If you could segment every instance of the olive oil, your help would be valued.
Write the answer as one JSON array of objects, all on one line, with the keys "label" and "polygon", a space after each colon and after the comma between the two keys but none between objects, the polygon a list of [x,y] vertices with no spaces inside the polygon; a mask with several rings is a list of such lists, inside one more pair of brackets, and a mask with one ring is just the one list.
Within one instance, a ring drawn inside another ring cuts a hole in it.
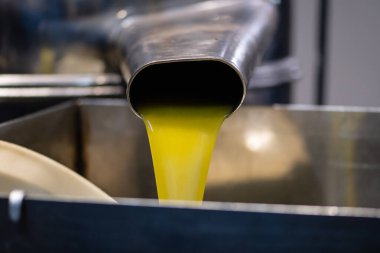
[{"label": "olive oil", "polygon": [[150,106],[142,107],[139,111],[143,118],[148,134],[153,161],[158,195],[160,203],[167,201],[202,201],[204,193],[208,170],[214,146],[220,127],[224,120],[231,111],[231,108],[226,106],[184,106]]}]

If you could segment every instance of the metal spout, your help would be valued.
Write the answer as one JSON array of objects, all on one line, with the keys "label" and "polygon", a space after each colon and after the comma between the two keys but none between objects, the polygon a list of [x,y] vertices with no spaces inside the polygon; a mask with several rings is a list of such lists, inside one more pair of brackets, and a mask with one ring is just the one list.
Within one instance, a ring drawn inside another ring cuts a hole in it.
[{"label": "metal spout", "polygon": [[[92,7],[95,3],[90,0],[69,2],[67,7],[78,12],[63,18],[49,19],[49,13],[54,10],[57,4],[34,4],[38,0],[24,1],[31,14],[24,16],[9,14],[9,18],[34,21],[29,33],[37,42],[28,48],[30,54],[40,58],[40,67],[57,64],[64,55],[75,55],[81,66],[81,59],[76,52],[92,54],[103,62],[100,66],[104,71],[122,73],[127,84],[128,99],[134,112],[138,115],[138,107],[148,103],[174,103],[221,104],[231,106],[231,113],[240,106],[245,96],[248,83],[251,87],[257,84],[253,78],[254,68],[271,40],[276,24],[277,17],[276,8],[269,0],[132,0],[125,1],[110,0],[90,11],[81,8],[83,2]],[[34,71],[37,59],[28,62],[22,61],[10,64],[9,68],[25,64],[25,69]],[[18,33],[14,36],[21,42],[28,41],[19,37],[23,33]],[[17,48],[10,47],[9,52],[18,52]],[[12,7],[11,3],[6,2],[1,5]],[[19,59],[25,59],[24,54]],[[50,67],[52,72],[56,67]],[[33,59],[30,55],[26,59]],[[125,95],[123,90],[120,94]]]},{"label": "metal spout", "polygon": [[122,62],[122,72],[128,84],[128,99],[133,110],[139,117],[139,107],[152,103],[215,103],[232,106],[231,113],[241,105],[246,93],[246,87],[253,74],[254,68],[269,43],[276,24],[276,9],[270,2],[262,0],[228,0],[190,1],[169,1],[161,1],[148,11],[135,15],[128,16],[126,10],[124,19],[120,25],[120,29],[117,34],[116,45],[121,46]]}]

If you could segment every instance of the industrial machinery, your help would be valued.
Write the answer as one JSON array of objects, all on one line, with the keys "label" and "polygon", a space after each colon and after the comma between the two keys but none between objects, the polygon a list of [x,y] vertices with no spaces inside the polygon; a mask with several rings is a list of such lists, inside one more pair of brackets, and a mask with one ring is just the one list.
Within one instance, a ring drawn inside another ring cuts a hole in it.
[{"label": "industrial machinery", "polygon": [[[111,196],[116,202],[87,199],[64,199],[49,195],[41,196],[18,190],[0,193],[0,252],[301,252],[377,252],[380,247],[379,159],[377,155],[380,145],[378,130],[380,115],[379,109],[363,108],[303,106],[256,106],[290,102],[289,92],[293,81],[301,76],[297,62],[289,56],[288,37],[284,31],[288,29],[289,1],[241,0],[162,0],[65,1],[22,0],[0,2],[1,21],[0,72],[7,74],[0,77],[0,139],[34,150],[72,169]],[[206,186],[205,201],[202,206],[186,206],[158,205],[150,151],[143,122],[134,114],[133,87],[140,87],[138,94],[160,90],[164,83],[175,83],[173,72],[182,77],[182,85],[189,85],[189,80],[214,81],[203,94],[231,95],[228,101],[237,109],[225,122],[218,138]]]},{"label": "industrial machinery", "polygon": [[[42,252],[91,252],[96,251],[119,252],[123,251],[154,252],[160,251],[179,252],[229,252],[233,250],[239,252],[263,251],[267,252],[296,251],[319,252],[323,251],[376,252],[379,246],[380,203],[378,196],[379,158],[377,154],[380,144],[377,132],[380,118],[380,110],[332,107],[264,107],[248,106],[240,108],[223,125],[214,153],[206,186],[205,203],[199,207],[158,206],[155,183],[147,136],[142,121],[135,116],[125,100],[84,99],[65,103],[0,125],[0,138],[36,151],[49,157],[78,172],[117,200],[117,204],[92,200],[70,201],[49,197],[38,198],[26,192],[23,201],[10,205],[12,198],[4,194],[0,201],[0,250],[14,252],[32,252],[36,249]],[[22,204],[20,219],[16,221],[11,220],[8,213]]]}]

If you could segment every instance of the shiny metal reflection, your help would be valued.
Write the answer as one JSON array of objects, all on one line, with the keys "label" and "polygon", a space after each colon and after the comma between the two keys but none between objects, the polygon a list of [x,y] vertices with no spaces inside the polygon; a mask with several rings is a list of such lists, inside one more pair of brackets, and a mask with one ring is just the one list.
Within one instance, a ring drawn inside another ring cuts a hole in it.
[{"label": "shiny metal reflection", "polygon": [[214,158],[211,163],[209,181],[209,185],[220,184],[233,181],[239,182],[281,178],[286,176],[297,164],[307,164],[309,159],[305,150],[305,143],[295,124],[280,112],[274,111],[269,115],[265,114],[268,109],[262,108],[256,108],[254,112],[248,107],[242,107],[238,113],[225,121],[220,131],[220,138],[218,138],[213,155]]},{"label": "shiny metal reflection", "polygon": [[0,74],[0,87],[8,87],[12,88],[17,87],[78,87],[99,86],[112,85],[116,86],[121,84],[122,80],[119,75],[110,73],[111,74]]},{"label": "shiny metal reflection", "polygon": [[[380,207],[380,199],[378,193],[380,189],[380,157],[377,152],[380,148],[380,108],[320,107],[291,106],[278,108],[266,107],[243,106],[224,123],[217,141],[206,186],[205,200],[211,201],[326,206]],[[142,121],[137,119],[125,100],[114,100],[92,99],[69,103],[7,123],[0,124],[0,138],[12,142],[31,148],[83,173],[91,181],[114,197],[155,198],[156,192],[153,169],[147,136]],[[330,209],[331,215],[336,211]]]},{"label": "shiny metal reflection", "polygon": [[[207,64],[214,65],[218,64],[227,66],[224,71],[233,72],[238,76],[233,83],[223,84],[233,87],[242,86],[241,93],[237,94],[233,105],[236,110],[244,99],[246,86],[251,78],[256,64],[259,60],[271,38],[276,22],[276,8],[267,1],[257,0],[250,1],[240,0],[221,0],[219,1],[186,1],[186,5],[180,1],[167,1],[162,5],[153,5],[152,10],[135,15],[129,15],[122,21],[120,31],[115,32],[116,44],[122,47],[122,52],[124,59],[122,66],[124,76],[129,84],[127,93],[133,109],[136,113],[134,97],[131,98],[131,91],[135,85],[142,85],[147,87],[146,92],[150,90],[147,83],[140,81],[141,76],[150,74],[150,70],[158,65],[169,64],[174,68],[179,64],[184,62],[201,63],[207,68]],[[170,80],[179,76],[178,85],[190,75],[196,75],[197,68],[167,75],[161,74],[155,76],[155,83],[150,85],[163,85]],[[210,67],[208,75],[217,82],[223,79],[224,73],[217,67]],[[199,80],[207,77],[202,75]],[[219,90],[215,90],[216,95]]]},{"label": "shiny metal reflection", "polygon": [[0,76],[0,99],[3,101],[17,101],[17,99],[30,98],[63,98],[92,96],[96,97],[107,96],[123,96],[125,89],[122,84],[122,78],[116,74],[4,74]]},{"label": "shiny metal reflection", "polygon": [[[317,200],[319,188],[307,189],[298,180],[312,184],[315,183],[310,166],[310,160],[305,141],[296,124],[282,112],[263,107],[252,107],[244,106],[224,122],[217,140],[210,167],[207,184],[206,199],[220,200],[226,197],[231,201],[245,202],[253,198],[258,202],[281,203],[288,203],[292,201],[303,201],[310,203]],[[304,193],[290,198],[285,192],[289,192],[289,188],[297,192],[297,188]],[[308,195],[309,199],[300,199]],[[301,167],[301,175],[298,174]]]}]

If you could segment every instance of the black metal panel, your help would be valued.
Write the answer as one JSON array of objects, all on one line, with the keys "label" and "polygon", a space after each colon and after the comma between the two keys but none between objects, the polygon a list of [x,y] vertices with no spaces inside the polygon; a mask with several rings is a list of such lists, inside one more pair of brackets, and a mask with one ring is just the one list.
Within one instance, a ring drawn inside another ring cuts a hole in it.
[{"label": "black metal panel", "polygon": [[183,252],[267,252],[378,252],[380,248],[380,219],[373,218],[311,215],[304,215],[241,211],[214,210],[140,206],[79,203],[27,200],[24,204],[24,217],[20,224],[12,224],[7,217],[7,199],[1,198],[0,203],[0,252],[26,253],[31,252],[76,252],[80,253],[91,252]]},{"label": "black metal panel", "polygon": [[[277,4],[278,14],[278,23],[274,37],[263,58],[263,63],[273,62],[280,59],[284,59],[292,55],[291,50],[292,14],[292,0],[282,0]],[[271,87],[259,88],[254,88],[248,91],[245,100],[246,104],[264,105],[281,104],[288,104],[292,102],[292,95],[293,84],[289,79],[289,82],[277,83],[279,84],[274,83]]]}]

